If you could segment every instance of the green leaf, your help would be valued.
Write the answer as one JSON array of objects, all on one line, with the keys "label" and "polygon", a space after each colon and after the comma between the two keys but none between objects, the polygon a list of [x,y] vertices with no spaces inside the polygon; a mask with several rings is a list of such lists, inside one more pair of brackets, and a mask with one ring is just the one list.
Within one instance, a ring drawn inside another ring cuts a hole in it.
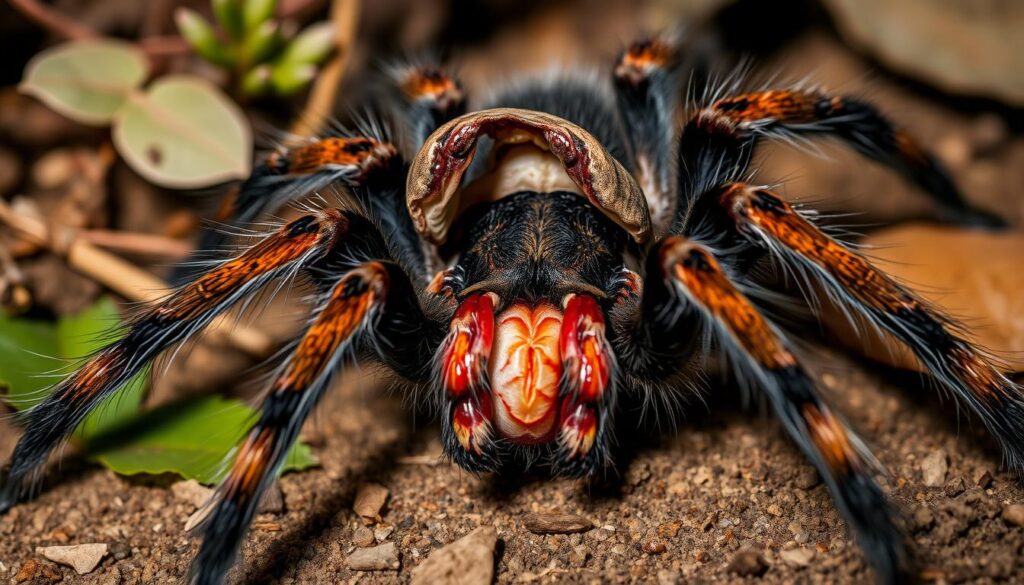
[{"label": "green leaf", "polygon": [[240,39],[244,32],[244,27],[241,3],[241,0],[212,0],[212,9],[221,27],[234,39]]},{"label": "green leaf", "polygon": [[272,17],[276,9],[277,4],[277,0],[245,0],[243,11],[243,17],[245,29],[251,31]]},{"label": "green leaf", "polygon": [[[88,447],[92,457],[117,472],[126,475],[142,473],[155,474],[172,472],[207,485],[217,483],[227,468],[226,461],[231,450],[237,446],[256,417],[256,412],[241,401],[210,396],[157,409],[126,425],[112,429],[109,435],[97,437],[89,442]],[[305,469],[318,464],[308,446],[296,443],[289,453],[283,471]]]},{"label": "green leaf", "polygon": [[221,45],[211,24],[195,11],[185,7],[179,7],[174,14],[174,20],[181,35],[198,54],[211,63],[224,67],[231,67],[234,61],[230,53]]},{"label": "green leaf", "polygon": [[283,64],[315,64],[320,62],[328,56],[335,47],[335,27],[329,21],[309,26],[302,31],[288,44],[279,60]]},{"label": "green leaf", "polygon": [[0,312],[0,384],[3,388],[6,402],[19,411],[40,402],[48,393],[47,389],[59,379],[44,376],[44,372],[51,372],[60,368],[63,364],[59,361],[57,335],[55,326],[52,322],[19,318],[11,318]]},{"label": "green leaf", "polygon": [[281,37],[279,33],[279,23],[275,21],[267,21],[255,29],[246,37],[241,50],[243,62],[251,65],[261,63],[278,49],[281,43]]},{"label": "green leaf", "polygon": [[26,66],[24,78],[19,87],[20,91],[36,97],[58,112],[81,123],[102,126],[108,124],[130,94],[143,83],[149,72],[147,59],[141,51],[129,43],[107,39],[90,39],[66,43],[39,53]]},{"label": "green leaf", "polygon": [[195,76],[175,75],[161,78],[144,93],[137,93],[118,111],[113,124],[113,138],[119,152],[133,168],[151,182],[169,188],[200,188],[233,179],[248,177],[251,165],[252,137],[248,121],[238,107],[215,86]]},{"label": "green leaf", "polygon": [[315,66],[307,64],[291,64],[287,63],[277,65],[272,69],[270,81],[276,93],[280,95],[290,95],[306,87],[312,79],[316,76],[317,70]]},{"label": "green leaf", "polygon": [[265,95],[271,87],[271,78],[272,70],[269,65],[263,64],[255,67],[245,74],[242,79],[241,86],[242,91],[247,95],[252,96],[258,96]]}]

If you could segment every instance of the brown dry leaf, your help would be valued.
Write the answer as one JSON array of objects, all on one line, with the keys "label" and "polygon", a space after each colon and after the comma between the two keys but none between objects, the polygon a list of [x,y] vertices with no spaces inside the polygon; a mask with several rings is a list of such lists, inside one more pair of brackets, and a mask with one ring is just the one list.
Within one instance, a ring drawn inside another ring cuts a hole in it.
[{"label": "brown dry leaf", "polygon": [[[1024,371],[1024,239],[1024,233],[1017,231],[999,233],[944,226],[910,224],[874,233],[862,242],[875,265],[910,287],[935,306],[964,323],[969,341],[993,352],[1013,371]],[[891,340],[872,335],[865,345],[864,354],[871,358],[896,367],[919,370],[921,366],[905,348]],[[849,324],[834,311],[827,311],[824,318],[835,334],[861,348]]]}]

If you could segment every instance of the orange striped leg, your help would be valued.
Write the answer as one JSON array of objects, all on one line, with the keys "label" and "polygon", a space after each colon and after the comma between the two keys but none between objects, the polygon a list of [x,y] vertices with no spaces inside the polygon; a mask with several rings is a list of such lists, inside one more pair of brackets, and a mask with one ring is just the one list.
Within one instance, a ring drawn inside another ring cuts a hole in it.
[{"label": "orange striped leg", "polygon": [[318,400],[341,363],[343,355],[362,334],[373,335],[376,323],[381,319],[395,272],[382,262],[367,262],[346,273],[330,292],[325,303],[285,364],[264,402],[261,416],[238,451],[232,468],[220,487],[212,511],[203,524],[203,542],[192,567],[192,582],[198,585],[220,584],[231,566],[258,506],[262,494],[277,474],[309,413]]},{"label": "orange striped leg", "polygon": [[[679,303],[700,316],[716,340],[724,346],[735,365],[760,387],[789,435],[816,467],[828,486],[834,501],[847,520],[882,582],[896,583],[906,576],[908,561],[901,534],[895,525],[884,494],[872,478],[871,455],[859,440],[828,407],[817,394],[814,383],[788,348],[778,331],[732,283],[709,250],[682,237],[672,236],[662,241],[653,253],[658,271],[648,277],[647,287],[667,286],[673,290]],[[688,328],[679,334],[694,334]]]},{"label": "orange striped leg", "polygon": [[[690,175],[683,185],[698,185],[700,190],[688,192],[689,196],[697,196],[729,181],[744,180],[750,151],[758,137],[789,139],[815,135],[839,139],[866,157],[895,170],[931,196],[952,219],[985,226],[1005,226],[1001,219],[985,211],[974,208],[967,202],[941,162],[908,133],[896,126],[869,103],[848,97],[830,95],[817,90],[777,89],[721,98],[697,112],[686,128],[680,150],[683,155],[683,172]],[[717,152],[700,154],[698,141],[707,140],[709,136],[721,141],[733,141],[735,151],[744,151],[745,156],[727,155]],[[701,167],[698,163],[703,155],[707,163],[716,158],[726,163],[717,167]],[[693,173],[704,173],[696,178]]]},{"label": "orange striped leg", "polygon": [[311,263],[324,255],[347,230],[349,221],[338,210],[327,210],[315,215],[305,216],[290,223],[235,258],[226,261],[190,283],[179,288],[162,302],[152,307],[132,322],[123,338],[101,350],[57,386],[48,398],[28,411],[25,431],[15,448],[10,467],[0,490],[0,511],[10,507],[22,494],[24,481],[99,403],[118,390],[163,350],[197,332],[241,298],[253,292],[272,278]]},{"label": "orange striped leg", "polygon": [[727,186],[720,198],[721,203],[735,222],[739,232],[755,244],[775,253],[780,261],[805,269],[849,309],[875,326],[884,330],[909,347],[936,379],[982,420],[1001,446],[1008,463],[1019,472],[1024,472],[1024,392],[1021,387],[1005,377],[983,353],[957,335],[957,324],[930,307],[916,295],[870,264],[865,258],[823,232],[775,194],[763,188],[739,183]]}]

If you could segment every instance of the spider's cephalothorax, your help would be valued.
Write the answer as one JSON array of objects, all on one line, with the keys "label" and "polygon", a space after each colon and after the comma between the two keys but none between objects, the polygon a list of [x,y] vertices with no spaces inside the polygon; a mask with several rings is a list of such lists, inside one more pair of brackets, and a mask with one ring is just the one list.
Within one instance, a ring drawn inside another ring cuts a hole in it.
[{"label": "spider's cephalothorax", "polygon": [[[88,413],[170,346],[181,342],[273,280],[306,273],[315,285],[321,303],[269,389],[260,418],[242,444],[204,524],[204,539],[192,571],[195,584],[218,584],[230,568],[260,499],[328,382],[352,358],[382,362],[411,389],[438,405],[446,455],[468,470],[500,470],[511,457],[542,463],[558,474],[587,475],[611,463],[608,449],[618,396],[640,392],[663,400],[682,388],[697,387],[710,347],[722,348],[740,378],[762,392],[788,434],[818,470],[881,581],[898,582],[911,572],[910,562],[866,446],[824,402],[779,325],[768,318],[748,291],[777,286],[757,264],[773,263],[812,282],[801,289],[812,308],[826,295],[851,317],[887,332],[910,349],[934,378],[989,429],[1013,469],[1024,471],[1024,392],[962,337],[956,325],[766,188],[748,183],[752,155],[761,140],[830,137],[895,170],[933,196],[951,218],[991,227],[1000,221],[967,205],[938,161],[866,102],[813,90],[784,87],[695,102],[681,129],[674,123],[682,106],[677,48],[653,38],[624,50],[608,83],[563,79],[523,84],[469,113],[460,84],[435,66],[394,68],[398,125],[389,132],[348,133],[305,140],[272,154],[229,203],[233,222],[245,222],[314,190],[339,185],[351,196],[343,208],[321,210],[291,222],[239,254],[195,276],[133,320],[124,337],[97,353],[25,416],[26,427],[0,489],[0,511],[16,503],[49,455]],[[209,248],[221,242],[212,231],[203,241]],[[404,134],[411,148],[386,139]]]}]

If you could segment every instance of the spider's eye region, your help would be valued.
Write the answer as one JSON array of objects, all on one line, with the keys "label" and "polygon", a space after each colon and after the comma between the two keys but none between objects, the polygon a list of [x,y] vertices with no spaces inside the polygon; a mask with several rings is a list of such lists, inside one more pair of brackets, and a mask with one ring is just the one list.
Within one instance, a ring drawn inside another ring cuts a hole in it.
[{"label": "spider's eye region", "polygon": [[312,233],[315,233],[319,228],[319,223],[315,217],[311,215],[307,215],[295,220],[289,225],[288,232],[289,236],[295,237]]}]

